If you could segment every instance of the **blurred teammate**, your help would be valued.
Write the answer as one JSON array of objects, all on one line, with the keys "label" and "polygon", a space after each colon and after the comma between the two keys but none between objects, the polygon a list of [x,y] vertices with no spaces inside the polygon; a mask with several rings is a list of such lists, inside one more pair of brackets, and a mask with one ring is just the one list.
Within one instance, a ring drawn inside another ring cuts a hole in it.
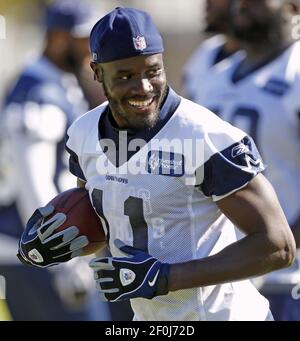
[{"label": "blurred teammate", "polygon": [[183,90],[187,98],[197,101],[196,97],[199,91],[199,84],[205,84],[205,78],[210,77],[214,66],[238,51],[239,45],[237,41],[230,32],[229,26],[230,8],[233,0],[206,0],[206,27],[205,32],[216,34],[202,43],[199,46],[190,58],[184,68],[183,81]]},{"label": "blurred teammate", "polygon": [[91,314],[88,303],[92,280],[85,260],[79,260],[52,271],[42,271],[21,266],[14,255],[17,249],[17,240],[22,233],[24,224],[36,206],[44,205],[59,192],[76,185],[76,180],[67,173],[67,157],[64,150],[65,132],[74,119],[86,111],[88,106],[75,75],[80,75],[85,60],[89,54],[88,41],[88,34],[94,22],[89,7],[84,3],[64,0],[50,3],[46,11],[46,38],[43,54],[26,66],[14,85],[7,95],[1,117],[1,128],[0,137],[1,141],[0,192],[0,241],[1,249],[0,274],[6,277],[7,299],[13,320],[83,320],[107,318],[104,307],[102,316]]},{"label": "blurred teammate", "polygon": [[[90,263],[100,295],[111,303],[130,299],[137,320],[272,320],[267,301],[257,291],[247,278],[287,266],[293,261],[295,249],[294,241],[272,187],[261,173],[264,167],[253,141],[242,131],[225,122],[204,108],[178,96],[167,84],[163,61],[163,44],[161,36],[149,15],[145,12],[128,8],[117,8],[98,21],[91,32],[90,43],[93,60],[91,66],[98,82],[103,84],[108,101],[76,120],[68,130],[67,148],[70,152],[70,169],[78,178],[79,184],[89,190],[91,201],[105,228],[112,257],[96,258]],[[60,245],[63,235],[53,233],[50,244],[43,238],[59,223],[55,218],[52,224],[38,223],[51,212],[51,207],[43,207],[30,219],[20,241],[19,256],[24,263],[44,267],[73,257],[72,243],[63,247],[63,257],[54,258],[51,245]],[[237,242],[232,221],[247,234],[244,239]],[[35,256],[37,250],[44,259],[37,263]]]},{"label": "blurred teammate", "polygon": [[[267,165],[266,175],[270,180],[275,188],[289,223],[293,230],[298,248],[300,244],[300,165],[299,152],[300,102],[299,98],[300,84],[300,69],[299,65],[300,51],[300,43],[292,40],[292,16],[298,13],[298,1],[235,0],[233,4],[232,20],[232,29],[234,34],[247,54],[231,60],[228,66],[214,73],[204,86],[199,80],[198,102],[219,113],[222,118],[248,132],[255,140],[261,151]],[[299,302],[293,299],[291,293],[293,287],[300,282],[299,257],[292,267],[284,271],[268,275],[263,290],[270,300],[272,310],[276,319],[293,320],[300,320],[300,307]]]}]

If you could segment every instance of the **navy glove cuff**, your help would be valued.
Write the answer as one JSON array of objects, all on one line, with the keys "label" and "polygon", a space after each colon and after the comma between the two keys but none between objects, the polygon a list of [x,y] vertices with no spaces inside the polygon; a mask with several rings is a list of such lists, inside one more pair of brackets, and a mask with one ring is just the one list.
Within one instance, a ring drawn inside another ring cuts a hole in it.
[{"label": "navy glove cuff", "polygon": [[158,279],[157,285],[157,289],[155,293],[155,296],[167,295],[169,291],[168,285],[169,281],[170,266],[171,266],[170,264],[166,263],[162,263],[160,270],[160,275]]}]

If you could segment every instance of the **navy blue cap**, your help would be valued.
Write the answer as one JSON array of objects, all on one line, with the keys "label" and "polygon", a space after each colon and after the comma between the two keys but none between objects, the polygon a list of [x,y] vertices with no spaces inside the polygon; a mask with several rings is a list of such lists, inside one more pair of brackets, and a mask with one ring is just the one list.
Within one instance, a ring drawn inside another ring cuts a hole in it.
[{"label": "navy blue cap", "polygon": [[69,32],[75,37],[79,38],[84,37],[88,37],[91,30],[96,21],[93,13],[91,8],[86,3],[82,1],[66,0],[57,0],[48,5],[46,9],[46,26],[48,30],[55,29],[61,29]]},{"label": "navy blue cap", "polygon": [[132,8],[123,8],[117,7],[97,22],[93,28],[90,35],[90,48],[93,61],[97,63],[103,63],[132,57],[142,55],[161,53],[164,51],[163,42],[162,38],[152,19],[149,14],[143,11]]}]

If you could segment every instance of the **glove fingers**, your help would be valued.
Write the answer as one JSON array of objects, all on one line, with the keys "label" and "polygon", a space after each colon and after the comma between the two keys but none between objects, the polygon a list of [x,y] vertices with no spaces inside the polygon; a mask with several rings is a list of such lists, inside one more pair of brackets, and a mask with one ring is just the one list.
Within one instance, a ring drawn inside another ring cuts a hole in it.
[{"label": "glove fingers", "polygon": [[55,215],[41,225],[37,232],[38,232],[38,235],[41,241],[43,241],[47,238],[52,235],[55,230],[64,223],[66,219],[66,215],[63,213],[56,213]]},{"label": "glove fingers", "polygon": [[[111,278],[108,277],[106,278],[101,278],[97,279],[97,281],[101,286],[103,289],[104,287],[103,285],[106,283],[108,283],[108,286],[110,282],[110,286],[113,282],[113,278],[109,277]],[[108,287],[107,285],[106,290]]]},{"label": "glove fingers", "polygon": [[[108,291],[106,290],[116,289],[115,286],[113,279],[114,278],[101,278],[97,280],[97,283],[99,283],[99,285],[102,291]],[[119,289],[118,290],[119,292]]]},{"label": "glove fingers", "polygon": [[102,284],[97,281],[96,284],[96,288],[100,291],[106,294],[114,294],[119,292],[120,290],[117,288],[110,288],[112,287],[105,289],[102,288]]},{"label": "glove fingers", "polygon": [[109,282],[113,281],[112,275],[112,271],[114,271],[114,269],[112,270],[102,270],[94,271],[94,279],[96,280],[100,280],[100,282]]},{"label": "glove fingers", "polygon": [[52,250],[52,257],[55,258],[61,257],[65,255],[69,254],[76,251],[82,251],[83,248],[89,244],[88,240],[86,236],[79,236],[70,243],[61,247],[62,248],[57,248],[54,250]]},{"label": "glove fingers", "polygon": [[52,258],[58,263],[55,264],[62,263],[66,262],[74,258],[82,255],[82,250],[77,250],[73,252],[69,252],[63,255],[57,256]]},{"label": "glove fingers", "polygon": [[50,215],[54,212],[55,209],[53,205],[49,204],[43,207],[38,208],[38,210],[42,216],[43,217],[45,218],[46,217]]},{"label": "glove fingers", "polygon": [[39,209],[36,209],[35,211],[28,221],[26,225],[26,231],[28,235],[32,235],[35,234],[40,225],[40,223],[43,218],[43,217],[39,211]]},{"label": "glove fingers", "polygon": [[64,230],[57,233],[44,240],[43,244],[49,248],[50,250],[54,250],[60,248],[65,245],[72,241],[74,238],[78,236],[79,232],[78,228],[76,226],[72,226]]},{"label": "glove fingers", "polygon": [[88,238],[85,236],[79,236],[72,241],[70,245],[70,249],[73,251],[77,250],[82,249],[87,246],[88,246],[89,242]]},{"label": "glove fingers", "polygon": [[141,252],[142,251],[131,246],[127,245],[122,241],[119,239],[115,239],[114,241],[114,245],[123,253],[128,257],[132,256],[138,253],[139,252]]},{"label": "glove fingers", "polygon": [[96,258],[92,259],[89,263],[89,265],[93,270],[99,272],[97,271],[104,270],[114,270],[115,268],[112,264],[112,259],[108,257],[104,258]]}]

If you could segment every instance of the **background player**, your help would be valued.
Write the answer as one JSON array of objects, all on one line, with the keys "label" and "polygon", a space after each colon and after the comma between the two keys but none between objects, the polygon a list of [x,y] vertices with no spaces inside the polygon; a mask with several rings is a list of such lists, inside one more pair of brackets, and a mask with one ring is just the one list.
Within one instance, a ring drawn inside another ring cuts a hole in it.
[{"label": "background player", "polygon": [[214,66],[239,50],[239,45],[237,41],[230,32],[229,22],[232,0],[221,0],[217,1],[213,0],[206,0],[206,17],[205,15],[206,25],[205,32],[216,34],[212,37],[204,41],[196,50],[190,58],[184,68],[183,83],[183,90],[186,97],[192,100],[196,100],[197,93],[199,92],[199,79],[205,84],[205,78],[210,77]]},{"label": "background player", "polygon": [[94,22],[91,10],[85,3],[64,0],[51,3],[47,8],[45,22],[47,31],[43,54],[25,68],[7,95],[1,117],[1,186],[0,219],[1,249],[7,257],[1,257],[0,272],[6,278],[7,300],[13,320],[39,320],[108,319],[104,305],[103,312],[92,313],[88,303],[93,282],[85,261],[79,260],[51,271],[42,271],[21,266],[16,260],[17,241],[23,230],[23,226],[35,207],[45,204],[60,191],[75,186],[76,180],[67,173],[67,157],[64,150],[65,132],[73,120],[89,108],[75,75],[79,76],[89,54],[88,43],[88,34]]},{"label": "background player", "polygon": [[[289,265],[293,259],[295,246],[293,238],[272,188],[261,173],[264,167],[253,143],[244,133],[221,120],[206,109],[178,96],[167,84],[163,63],[163,43],[160,35],[148,14],[134,9],[117,8],[97,23],[92,30],[90,43],[93,60],[91,65],[98,81],[103,83],[108,102],[96,108],[80,118],[69,128],[67,146],[71,154],[71,172],[79,177],[79,182],[89,190],[92,202],[108,233],[109,244],[113,257],[95,259],[91,264],[98,288],[104,298],[111,301],[131,298],[136,320],[260,320],[270,319],[267,302],[255,289],[249,281],[244,279]],[[41,211],[37,216],[33,216],[20,242],[20,255],[26,263],[47,267],[60,259],[51,259],[47,243],[42,245],[37,233],[29,234],[33,221],[44,215]],[[177,145],[171,152],[166,141],[171,141],[176,137],[182,141],[199,138],[204,144],[204,159],[195,158],[200,150],[196,148],[181,149]],[[142,147],[130,151],[126,157],[118,144],[120,131],[129,133],[129,143],[143,143]],[[248,235],[237,243],[233,225],[226,215]],[[42,251],[46,257],[39,265],[31,255],[32,248]],[[131,170],[138,165],[142,166],[137,174]],[[121,152],[114,155],[114,142]],[[42,225],[37,231],[44,231],[47,225]],[[161,142],[158,148],[155,144],[157,140]],[[73,255],[70,249],[69,258]],[[109,168],[104,167],[108,162]]]},{"label": "background player", "polygon": [[[232,20],[232,28],[233,32],[246,52],[246,56],[240,55],[239,59],[231,59],[229,66],[219,70],[213,74],[210,80],[203,86],[200,79],[198,85],[198,99],[200,103],[219,113],[221,117],[248,132],[256,141],[268,166],[266,174],[274,186],[290,225],[293,230],[298,248],[300,244],[300,197],[299,193],[300,181],[299,173],[300,169],[299,150],[299,117],[300,103],[298,94],[300,85],[299,70],[300,44],[292,40],[292,16],[298,13],[298,1],[258,1],[234,0]],[[283,272],[273,273],[266,277],[266,282],[263,291],[270,300],[275,319],[294,320],[300,320],[299,302],[293,299],[291,295],[291,288],[300,281],[299,264],[299,258],[291,269]]]}]

